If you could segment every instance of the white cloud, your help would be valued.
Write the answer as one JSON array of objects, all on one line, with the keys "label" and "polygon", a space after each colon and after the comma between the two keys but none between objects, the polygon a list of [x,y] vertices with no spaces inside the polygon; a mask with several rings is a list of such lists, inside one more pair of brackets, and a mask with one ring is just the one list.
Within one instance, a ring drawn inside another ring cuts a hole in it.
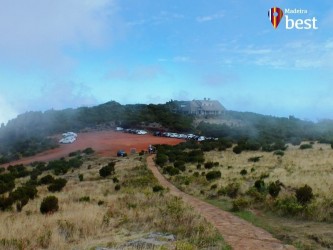
[{"label": "white cloud", "polygon": [[8,120],[15,118],[17,116],[17,112],[13,109],[12,105],[2,96],[0,94],[0,108],[1,106],[0,113],[0,124],[3,123],[7,124]]},{"label": "white cloud", "polygon": [[81,46],[87,46],[98,47],[103,45],[107,40],[110,33],[110,28],[107,24],[107,20],[110,16],[113,8],[112,4],[113,0],[59,0],[55,1],[35,0],[5,0],[1,1],[0,16],[0,52],[1,56],[0,61],[15,64],[26,67],[30,65],[36,64],[44,66],[58,67],[62,64],[66,64],[71,65],[74,61],[66,54],[65,49],[69,47],[75,47],[77,50]]},{"label": "white cloud", "polygon": [[224,14],[220,13],[218,13],[216,14],[204,16],[200,16],[196,18],[197,22],[201,23],[206,22],[207,22],[223,18],[224,16]]}]

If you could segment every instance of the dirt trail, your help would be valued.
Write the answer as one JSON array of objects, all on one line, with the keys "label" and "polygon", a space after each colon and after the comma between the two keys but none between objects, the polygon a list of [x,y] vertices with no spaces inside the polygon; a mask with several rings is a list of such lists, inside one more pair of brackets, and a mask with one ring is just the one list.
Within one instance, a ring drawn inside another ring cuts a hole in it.
[{"label": "dirt trail", "polygon": [[174,186],[160,173],[156,167],[151,155],[147,159],[148,168],[151,170],[162,186],[169,188],[171,194],[180,197],[188,204],[198,211],[206,219],[215,226],[224,238],[227,243],[235,250],[268,250],[273,249],[280,250],[294,250],[295,248],[289,245],[285,245],[263,229],[258,228],[247,222],[231,214],[205,202],[187,194],[181,191]]}]

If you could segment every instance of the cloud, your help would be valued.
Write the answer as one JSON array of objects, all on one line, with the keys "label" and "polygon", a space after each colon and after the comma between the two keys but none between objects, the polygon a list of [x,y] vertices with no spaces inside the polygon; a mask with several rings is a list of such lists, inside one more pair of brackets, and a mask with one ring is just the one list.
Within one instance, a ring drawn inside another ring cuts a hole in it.
[{"label": "cloud", "polygon": [[26,67],[35,66],[33,65],[41,66],[60,67],[63,63],[70,66],[74,61],[66,52],[67,47],[73,47],[77,49],[84,46],[93,47],[98,47],[103,46],[109,38],[110,30],[107,20],[111,15],[114,8],[112,0],[96,0],[92,1],[84,0],[59,0],[55,1],[35,0],[5,0],[1,1],[0,16],[0,55],[1,53],[0,63],[9,63]]},{"label": "cloud", "polygon": [[32,100],[28,97],[20,103],[21,112],[27,111],[25,107],[30,107],[30,110],[40,110],[57,109],[74,108],[84,106],[89,106],[96,105],[97,101],[95,97],[91,94],[90,88],[85,85],[81,83],[77,83],[69,81],[63,81],[55,83],[44,85],[41,90],[41,95],[38,97]]},{"label": "cloud", "polygon": [[201,23],[206,22],[212,21],[223,18],[224,16],[224,14],[220,13],[218,13],[216,14],[204,16],[200,16],[196,18],[197,22]]},{"label": "cloud", "polygon": [[158,65],[143,65],[133,68],[130,69],[125,67],[121,67],[114,69],[109,70],[106,75],[105,74],[104,80],[116,80],[137,81],[145,81],[155,79],[162,75],[166,75],[166,73],[163,69],[163,68]]},{"label": "cloud", "polygon": [[3,123],[7,123],[7,121],[16,117],[17,116],[17,112],[13,109],[12,105],[2,96],[0,94],[0,108],[1,106],[0,113],[0,124]]}]

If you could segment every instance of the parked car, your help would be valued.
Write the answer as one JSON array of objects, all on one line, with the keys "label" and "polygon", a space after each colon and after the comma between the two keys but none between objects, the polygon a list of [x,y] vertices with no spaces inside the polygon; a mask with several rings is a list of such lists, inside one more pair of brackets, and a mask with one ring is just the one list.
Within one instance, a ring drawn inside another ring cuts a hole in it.
[{"label": "parked car", "polygon": [[124,150],[120,150],[117,152],[117,156],[120,157],[126,157],[127,155],[127,154]]}]

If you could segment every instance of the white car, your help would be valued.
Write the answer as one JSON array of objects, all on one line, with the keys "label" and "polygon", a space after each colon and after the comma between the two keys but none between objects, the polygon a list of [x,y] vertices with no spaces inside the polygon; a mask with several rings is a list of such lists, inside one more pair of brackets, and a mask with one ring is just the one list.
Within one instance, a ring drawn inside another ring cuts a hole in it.
[{"label": "white car", "polygon": [[136,134],[140,135],[144,135],[147,134],[147,131],[143,130],[140,130],[136,131]]}]

